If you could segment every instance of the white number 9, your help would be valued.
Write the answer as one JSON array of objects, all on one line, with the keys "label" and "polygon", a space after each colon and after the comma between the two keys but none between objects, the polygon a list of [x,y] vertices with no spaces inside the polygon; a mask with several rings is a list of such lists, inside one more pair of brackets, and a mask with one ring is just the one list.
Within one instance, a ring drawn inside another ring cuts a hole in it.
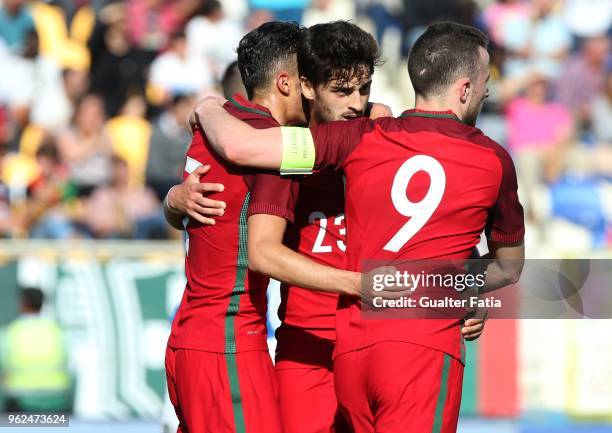
[{"label": "white number 9", "polygon": [[[434,158],[424,155],[417,155],[404,162],[395,175],[391,191],[391,199],[397,211],[402,215],[411,218],[404,225],[382,249],[389,251],[397,252],[424,226],[440,203],[444,193],[446,182],[445,172],[441,164]],[[413,203],[407,197],[407,187],[413,175],[420,171],[426,172],[430,178],[430,187],[425,197],[419,202]]]}]

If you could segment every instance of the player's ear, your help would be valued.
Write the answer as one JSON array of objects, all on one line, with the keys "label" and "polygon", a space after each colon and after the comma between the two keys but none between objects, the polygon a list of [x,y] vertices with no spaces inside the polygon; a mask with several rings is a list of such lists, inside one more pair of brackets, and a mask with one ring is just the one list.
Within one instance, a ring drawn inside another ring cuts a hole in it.
[{"label": "player's ear", "polygon": [[302,94],[306,99],[311,101],[315,99],[315,92],[314,87],[310,81],[305,77],[301,75],[300,80],[301,90]]},{"label": "player's ear", "polygon": [[459,82],[459,97],[462,104],[466,104],[468,100],[471,92],[473,91],[472,86],[473,88],[472,83],[470,79],[468,78],[462,78]]},{"label": "player's ear", "polygon": [[278,90],[282,95],[287,96],[291,93],[292,88],[290,76],[287,72],[283,71],[277,74],[276,81],[276,85]]}]

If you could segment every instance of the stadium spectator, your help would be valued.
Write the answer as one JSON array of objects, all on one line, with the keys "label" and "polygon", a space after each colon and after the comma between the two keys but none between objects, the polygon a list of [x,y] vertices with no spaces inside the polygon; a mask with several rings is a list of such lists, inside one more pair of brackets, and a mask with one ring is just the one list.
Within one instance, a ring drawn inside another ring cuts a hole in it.
[{"label": "stadium spectator", "polygon": [[8,113],[5,107],[0,103],[0,155],[3,156],[6,151],[6,147],[10,141],[12,136],[9,121]]},{"label": "stadium spectator", "polygon": [[75,229],[67,211],[67,205],[74,197],[75,192],[68,180],[68,173],[61,161],[55,143],[51,140],[47,140],[38,149],[36,155],[39,171],[39,176],[27,187],[26,216],[26,226],[30,228],[30,237],[35,238],[60,239],[68,239],[76,236]]},{"label": "stadium spectator", "polygon": [[5,238],[11,236],[13,227],[12,220],[9,198],[9,191],[6,185],[0,180],[0,238]]},{"label": "stadium spectator", "polygon": [[16,412],[70,412],[72,407],[72,380],[67,367],[68,362],[63,333],[56,321],[41,315],[44,299],[44,293],[39,288],[23,288],[20,295],[20,316],[6,328],[1,341],[3,347],[0,351],[4,389],[7,395],[5,406],[5,411]]},{"label": "stadium spectator", "polygon": [[146,168],[146,182],[155,192],[161,202],[171,186],[181,182],[185,156],[191,137],[186,125],[187,120],[196,100],[192,95],[177,95],[173,99],[168,109],[160,115],[153,127],[149,148],[149,156]]},{"label": "stadium spectator", "polygon": [[564,17],[572,33],[579,38],[587,38],[592,37],[609,32],[612,24],[612,3],[608,0],[565,0],[563,6]]},{"label": "stadium spectator", "polygon": [[[579,52],[570,57],[563,67],[563,71],[557,83],[557,94],[560,102],[572,110],[579,125],[589,126],[591,118],[591,106],[594,99],[604,91],[604,84],[606,61],[610,51],[610,41],[606,35],[600,35],[585,40]],[[570,83],[580,83],[580,85],[567,85]]]},{"label": "stadium spectator", "polygon": [[2,77],[0,81],[0,102],[6,103],[10,108],[13,120],[21,127],[26,126],[30,120],[37,125],[49,128],[63,127],[67,126],[70,114],[70,105],[64,94],[61,71],[53,60],[39,53],[38,34],[32,29],[26,36],[23,45],[23,51],[20,56],[10,55],[4,58]]},{"label": "stadium spectator", "polygon": [[89,87],[89,74],[84,71],[73,69],[66,69],[62,71],[62,80],[63,96],[68,101],[69,107],[69,120],[74,116],[74,109],[78,102],[86,93]]},{"label": "stadium spectator", "polygon": [[200,56],[195,55],[188,50],[187,41],[183,30],[171,35],[169,49],[155,59],[151,65],[150,78],[150,84],[162,90],[167,100],[172,94],[181,93],[201,94],[212,88],[214,83],[211,71],[208,63]]},{"label": "stadium spectator", "polygon": [[34,28],[34,22],[30,12],[25,4],[26,0],[4,0],[0,6],[0,40],[15,54],[20,54],[23,50],[27,36]]},{"label": "stadium spectator", "polygon": [[135,93],[143,94],[145,90],[145,73],[148,65],[155,56],[154,52],[146,51],[132,45],[128,35],[128,25],[125,5],[121,3],[113,3],[102,9],[88,45],[91,55],[90,92],[102,95],[104,99],[107,115],[111,118],[118,113],[130,94]]},{"label": "stadium spectator", "polygon": [[66,95],[74,107],[77,101],[86,93],[89,86],[89,76],[85,72],[72,69],[67,69],[63,71],[63,78]]},{"label": "stadium spectator", "polygon": [[550,101],[550,78],[540,73],[534,73],[524,81],[524,89],[524,94],[514,97],[507,106],[506,115],[508,134],[508,146],[513,155],[516,165],[520,188],[527,200],[522,201],[531,211],[531,195],[535,187],[543,182],[555,180],[559,176],[565,156],[574,133],[574,128],[571,114],[567,108],[560,104]]},{"label": "stadium spectator", "polygon": [[508,21],[517,19],[522,20],[529,20],[529,11],[528,4],[520,0],[499,0],[492,3],[484,10],[483,17],[486,28],[490,35],[493,42],[497,45],[503,45],[504,37],[504,29]]},{"label": "stadium spectator", "polygon": [[11,212],[8,187],[2,182],[3,160],[7,150],[8,134],[6,127],[6,116],[4,115],[2,110],[0,110],[0,238],[10,237],[13,229],[12,219],[13,219]]},{"label": "stadium spectator", "polygon": [[604,89],[602,93],[594,99],[591,108],[593,130],[596,140],[599,142],[605,143],[612,147],[612,59],[610,59],[607,65],[607,69],[604,81]]},{"label": "stadium spectator", "polygon": [[169,36],[181,28],[188,17],[192,15],[200,4],[199,0],[176,0],[172,1],[162,0],[127,0],[128,20],[128,25],[130,40],[136,47],[150,51],[157,51],[163,48],[168,44]]},{"label": "stadium spectator", "polygon": [[383,38],[387,30],[391,28],[401,29],[401,22],[398,17],[399,13],[401,10],[401,1],[397,0],[360,0],[358,3],[358,12],[370,18],[374,24],[376,29],[376,39],[379,44],[382,44]]},{"label": "stadium spectator", "polygon": [[159,202],[152,191],[146,187],[130,184],[129,179],[130,175],[127,162],[115,155],[112,159],[112,176],[109,184],[98,188],[85,200],[84,222],[91,236],[95,238],[124,238],[147,239],[162,239],[167,237],[167,228]]},{"label": "stadium spectator", "polygon": [[105,127],[109,135],[112,142],[112,149],[114,154],[127,162],[130,172],[130,182],[141,186],[144,182],[146,162],[149,154],[149,144],[152,128],[150,123],[146,118],[147,105],[144,96],[139,94],[134,94],[129,97],[118,115],[106,122]]},{"label": "stadium spectator", "polygon": [[304,12],[302,20],[302,25],[307,27],[324,22],[327,22],[341,20],[354,20],[357,15],[357,8],[354,1],[348,0],[313,0],[309,8],[307,8]]},{"label": "stadium spectator", "polygon": [[507,51],[508,56],[505,63],[505,74],[510,78],[516,78],[530,73],[535,69],[542,71],[551,76],[559,76],[562,62],[572,45],[571,35],[562,18],[557,11],[557,0],[533,0],[530,5],[529,18],[519,15],[512,15],[505,21],[502,31],[502,44]]},{"label": "stadium spectator", "polygon": [[80,100],[75,110],[74,120],[72,125],[58,136],[58,147],[62,161],[67,165],[71,182],[75,184],[79,196],[86,196],[98,185],[106,183],[109,179],[110,171],[110,160],[112,145],[104,127],[106,118],[103,100],[95,94],[88,94]]},{"label": "stadium spectator", "polygon": [[247,33],[257,28],[261,25],[267,22],[274,20],[274,17],[269,11],[260,9],[251,11],[246,18],[244,24],[244,32]]},{"label": "stadium spectator", "polygon": [[185,29],[188,43],[188,51],[205,61],[209,62],[215,78],[220,79],[227,65],[236,59],[235,49],[243,33],[239,25],[225,17],[220,2],[216,0],[205,0],[196,14],[188,23]]},{"label": "stadium spectator", "polygon": [[416,39],[424,32],[426,27],[430,24],[439,21],[452,21],[474,26],[476,19],[476,6],[473,0],[402,0],[403,6],[401,16],[404,32],[402,47],[402,54],[407,55],[410,48]]}]

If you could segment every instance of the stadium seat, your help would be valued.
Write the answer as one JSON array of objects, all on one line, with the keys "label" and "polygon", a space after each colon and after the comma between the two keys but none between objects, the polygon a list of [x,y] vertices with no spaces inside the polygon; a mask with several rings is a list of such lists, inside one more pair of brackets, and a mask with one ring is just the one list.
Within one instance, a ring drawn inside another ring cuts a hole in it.
[{"label": "stadium seat", "polygon": [[95,12],[91,6],[85,5],[78,9],[75,14],[70,25],[70,37],[74,40],[86,46],[94,29],[95,21]]},{"label": "stadium seat", "polygon": [[39,174],[39,169],[35,159],[25,155],[17,153],[11,153],[6,155],[3,161],[1,181],[12,187],[25,188],[29,184],[34,181]]},{"label": "stadium seat", "polygon": [[[40,2],[34,2],[31,7],[32,13],[39,38],[39,47],[40,53],[53,59],[63,68],[67,68],[81,70],[86,70],[89,68],[90,58],[89,53],[84,43],[79,40],[73,40],[69,38],[65,15],[61,8]],[[85,21],[85,17],[81,20]]]},{"label": "stadium seat", "polygon": [[22,133],[19,143],[19,150],[21,154],[28,157],[35,158],[36,153],[42,142],[44,138],[45,133],[44,129],[38,126],[32,124],[28,124],[25,128]]},{"label": "stadium seat", "polygon": [[142,185],[144,181],[145,172],[148,155],[149,142],[151,134],[151,126],[145,119],[135,116],[121,115],[111,119],[107,122],[106,127],[112,142],[114,152],[127,162],[130,172],[131,181],[137,185]]},{"label": "stadium seat", "polygon": [[31,4],[31,9],[36,28],[39,38],[39,47],[40,53],[51,57],[59,61],[58,54],[64,41],[68,38],[65,16],[61,8],[36,1]]}]

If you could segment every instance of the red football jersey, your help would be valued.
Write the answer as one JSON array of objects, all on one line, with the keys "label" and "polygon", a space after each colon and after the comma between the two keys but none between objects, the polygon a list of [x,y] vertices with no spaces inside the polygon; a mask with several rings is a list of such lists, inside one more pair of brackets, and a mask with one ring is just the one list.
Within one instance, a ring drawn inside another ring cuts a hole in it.
[{"label": "red football jersey", "polygon": [[[193,349],[224,353],[254,350],[267,350],[267,337],[266,322],[268,278],[247,270],[247,213],[251,192],[264,201],[267,195],[282,197],[287,206],[266,210],[280,217],[292,220],[297,192],[294,181],[271,174],[245,169],[228,164],[215,154],[201,131],[197,129],[187,154],[187,160],[184,177],[204,163],[211,165],[211,169],[200,181],[225,184],[224,192],[213,194],[214,199],[226,201],[225,216],[216,219],[215,226],[204,226],[195,221],[188,221],[186,228],[187,235],[185,268],[187,283],[181,304],[174,319],[168,345],[173,348]],[[256,128],[266,128],[279,126],[266,108],[250,103],[237,95],[225,105],[227,111]]]},{"label": "red football jersey", "polygon": [[[346,228],[344,218],[344,185],[341,173],[327,171],[302,179],[295,211],[295,223],[288,226],[285,237],[285,244],[293,249],[319,263],[338,268],[343,267],[344,263]],[[330,364],[335,338],[336,313],[338,301],[338,294],[313,291],[294,286],[282,284],[281,289],[281,304],[278,312],[282,323],[276,333],[277,341],[277,361],[296,361],[300,364]]]},{"label": "red football jersey", "polygon": [[[346,177],[346,211],[347,235],[346,267],[359,272],[366,260],[431,259],[468,259],[485,228],[494,242],[511,244],[521,241],[524,235],[523,209],[518,200],[515,169],[509,154],[499,145],[487,137],[478,129],[462,123],[452,112],[426,112],[410,110],[398,118],[362,119],[346,122],[333,122],[311,128],[317,151],[316,161],[318,168],[333,167],[341,169]],[[440,350],[461,359],[462,345],[459,320],[445,319],[363,319],[359,300],[342,298],[337,316],[337,334],[336,355],[362,348],[380,341],[407,341]]]}]

